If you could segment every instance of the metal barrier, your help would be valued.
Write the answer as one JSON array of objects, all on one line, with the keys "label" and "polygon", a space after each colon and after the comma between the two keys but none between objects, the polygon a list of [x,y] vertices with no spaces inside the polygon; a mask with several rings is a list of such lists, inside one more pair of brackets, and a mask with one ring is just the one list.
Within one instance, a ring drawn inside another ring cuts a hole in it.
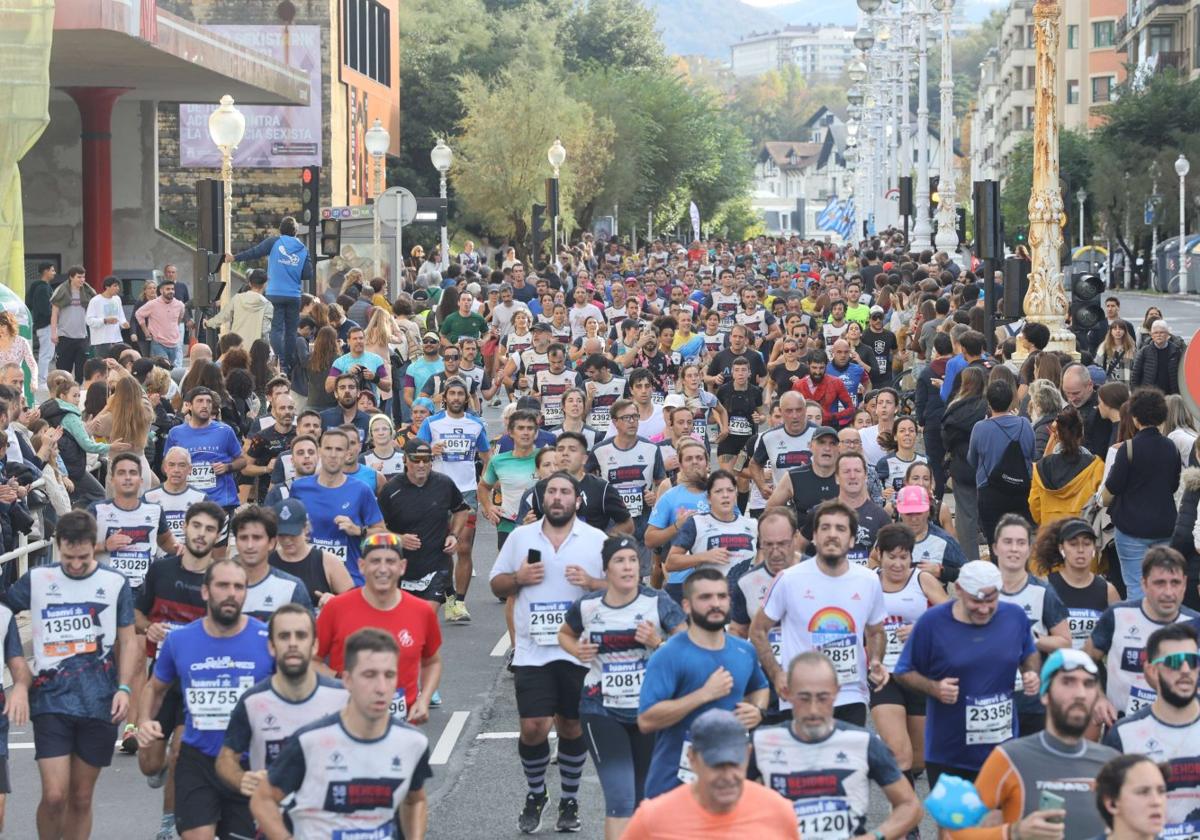
[{"label": "metal barrier", "polygon": [[[18,534],[18,547],[12,551],[0,554],[0,566],[19,559],[17,574],[18,578],[28,572],[28,556],[33,553],[39,551],[52,545],[52,540],[45,538],[30,543],[27,534]],[[29,490],[39,489],[45,485],[45,478],[39,478],[27,486]],[[42,523],[42,533],[45,534],[45,524],[44,515],[39,513]]]}]

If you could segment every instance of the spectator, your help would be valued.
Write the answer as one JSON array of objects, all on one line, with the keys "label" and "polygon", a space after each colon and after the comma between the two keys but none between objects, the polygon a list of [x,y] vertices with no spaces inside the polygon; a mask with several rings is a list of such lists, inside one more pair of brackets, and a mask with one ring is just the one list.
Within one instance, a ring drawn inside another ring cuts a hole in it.
[{"label": "spectator", "polygon": [[30,312],[34,334],[37,342],[37,387],[46,387],[46,377],[51,367],[54,351],[50,328],[52,284],[57,274],[57,269],[53,262],[41,262],[38,266],[39,276],[30,283],[26,290],[25,303]]},{"label": "spectator", "polygon": [[86,273],[82,266],[73,266],[67,270],[67,282],[59,285],[51,297],[51,342],[56,345],[55,368],[72,372],[77,382],[82,382],[84,364],[87,358],[88,334],[86,320],[86,309],[96,292],[86,281]]},{"label": "spectator", "polygon": [[1137,346],[1139,350],[1147,345],[1151,342],[1150,332],[1153,322],[1163,319],[1163,315],[1160,309],[1154,305],[1147,308],[1142,324],[1138,327]]},{"label": "spectator", "polygon": [[946,365],[951,357],[952,343],[950,336],[938,331],[932,335],[931,345],[933,356],[929,364],[923,367],[917,377],[915,397],[915,414],[923,430],[925,453],[928,458],[934,481],[933,495],[940,500],[944,493],[947,479],[944,461],[945,452],[941,437],[942,420],[946,407],[937,388],[931,380],[944,378]]},{"label": "spectator", "polygon": [[1199,433],[1196,427],[1195,422],[1182,396],[1177,393],[1166,397],[1167,411],[1167,419],[1159,430],[1170,439],[1179,452],[1182,465],[1186,467],[1192,454]]},{"label": "spectator", "polygon": [[1150,328],[1150,341],[1139,350],[1135,358],[1129,382],[1130,387],[1134,389],[1144,386],[1154,386],[1167,395],[1179,393],[1179,369],[1184,349],[1182,343],[1171,334],[1167,322],[1160,319],[1153,322]]},{"label": "spectator", "polygon": [[1050,428],[1049,444],[1044,457],[1034,465],[1029,501],[1029,506],[1034,524],[1041,525],[1063,518],[1079,516],[1087,502],[1093,497],[1101,484],[1103,473],[1103,461],[1082,445],[1083,427],[1078,414],[1073,407],[1066,407],[1055,418]]},{"label": "spectator", "polygon": [[948,462],[948,474],[952,484],[955,506],[955,529],[958,540],[968,561],[978,559],[978,538],[979,528],[976,474],[968,459],[969,446],[973,427],[987,417],[988,407],[984,394],[986,379],[984,371],[979,368],[968,368],[963,371],[955,398],[948,404],[942,422],[942,439]]},{"label": "spectator", "polygon": [[1041,459],[1046,453],[1051,434],[1051,427],[1055,418],[1063,408],[1064,404],[1060,391],[1048,380],[1036,379],[1029,385],[1028,398],[1028,415],[1033,426],[1035,438],[1034,451],[1035,462]]},{"label": "spectator", "polygon": [[987,385],[985,394],[990,416],[972,429],[969,442],[968,461],[974,469],[977,492],[977,506],[981,528],[989,545],[993,545],[996,526],[1005,513],[1015,513],[1028,520],[1030,516],[1028,504],[1034,445],[1033,431],[1029,419],[1011,414],[1016,391],[1010,383],[996,378]]},{"label": "spectator", "polygon": [[[241,336],[244,342],[252,342],[258,338],[270,338],[273,315],[273,305],[264,294],[268,281],[268,273],[260,269],[254,269],[249,276],[248,288],[233,297],[228,306],[223,307],[217,314],[205,321],[206,325],[211,328],[221,327],[221,336],[232,333]],[[289,336],[296,332],[293,328]],[[279,348],[275,347],[279,356]]]},{"label": "spectator", "polygon": [[1105,481],[1102,500],[1107,505],[1115,528],[1114,540],[1129,599],[1142,598],[1141,561],[1147,549],[1153,544],[1169,542],[1174,531],[1177,512],[1174,494],[1180,483],[1181,465],[1178,450],[1158,429],[1167,417],[1166,401],[1162,393],[1153,388],[1140,388],[1131,395],[1128,409],[1136,434],[1117,449],[1112,469]]},{"label": "spectator", "polygon": [[1112,439],[1112,423],[1099,411],[1099,400],[1094,383],[1086,367],[1080,364],[1072,364],[1063,371],[1062,390],[1065,400],[1075,407],[1079,413],[1084,426],[1084,445],[1094,453],[1105,452]]},{"label": "spectator", "polygon": [[971,366],[989,368],[993,365],[984,353],[984,338],[982,334],[974,330],[963,332],[958,340],[959,353],[947,363],[946,375],[940,387],[940,393],[943,400],[949,403],[955,391],[957,378],[960,371]]},{"label": "spectator", "polygon": [[1096,364],[1104,370],[1108,381],[1129,385],[1134,361],[1137,351],[1131,325],[1122,319],[1118,319],[1108,324],[1096,356]]},{"label": "spectator", "polygon": [[[1187,584],[1185,588],[1184,605],[1194,609],[1200,609],[1200,552],[1197,544],[1200,533],[1196,526],[1200,521],[1197,510],[1200,505],[1200,467],[1188,466],[1181,472],[1181,483],[1183,487],[1183,493],[1178,506],[1178,516],[1170,545],[1185,558],[1187,565]],[[1196,464],[1196,457],[1194,453],[1190,461]]]}]

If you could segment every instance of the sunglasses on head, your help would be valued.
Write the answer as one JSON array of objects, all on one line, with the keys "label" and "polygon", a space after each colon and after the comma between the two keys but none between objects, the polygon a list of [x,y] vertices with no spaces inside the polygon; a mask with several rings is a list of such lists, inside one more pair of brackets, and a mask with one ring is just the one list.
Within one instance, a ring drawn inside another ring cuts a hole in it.
[{"label": "sunglasses on head", "polygon": [[1152,664],[1162,665],[1171,670],[1176,671],[1181,670],[1185,663],[1191,671],[1196,671],[1200,665],[1200,653],[1180,652],[1161,656],[1152,660]]}]

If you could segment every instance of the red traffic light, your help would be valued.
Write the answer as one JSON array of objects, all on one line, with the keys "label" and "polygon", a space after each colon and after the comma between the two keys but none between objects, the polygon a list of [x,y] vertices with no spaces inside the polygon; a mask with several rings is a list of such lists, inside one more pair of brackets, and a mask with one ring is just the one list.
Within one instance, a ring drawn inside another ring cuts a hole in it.
[{"label": "red traffic light", "polygon": [[311,183],[313,179],[313,170],[309,167],[305,167],[302,171],[302,182],[305,184]]}]

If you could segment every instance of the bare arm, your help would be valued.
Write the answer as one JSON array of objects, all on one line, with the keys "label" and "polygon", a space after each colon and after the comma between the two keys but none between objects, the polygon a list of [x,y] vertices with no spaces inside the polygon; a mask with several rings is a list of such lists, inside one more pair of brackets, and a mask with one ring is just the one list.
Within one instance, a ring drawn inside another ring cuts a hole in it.
[{"label": "bare arm", "polygon": [[886,837],[900,838],[919,825],[923,814],[923,807],[907,778],[902,778],[882,788],[891,806],[891,812],[887,818],[875,828]]},{"label": "bare arm", "polygon": [[422,789],[415,791],[410,791],[405,797],[400,807],[399,820],[404,838],[415,840],[424,840],[427,828],[428,810],[426,792]]},{"label": "bare arm", "polygon": [[284,798],[284,793],[269,782],[264,782],[257,786],[250,800],[250,809],[259,829],[268,840],[288,840],[291,836],[286,826],[279,806]]},{"label": "bare arm", "polygon": [[754,647],[765,673],[772,685],[778,685],[784,673],[776,660],[768,638],[769,631],[778,623],[768,616],[761,608],[752,619],[749,629],[749,639]]}]

